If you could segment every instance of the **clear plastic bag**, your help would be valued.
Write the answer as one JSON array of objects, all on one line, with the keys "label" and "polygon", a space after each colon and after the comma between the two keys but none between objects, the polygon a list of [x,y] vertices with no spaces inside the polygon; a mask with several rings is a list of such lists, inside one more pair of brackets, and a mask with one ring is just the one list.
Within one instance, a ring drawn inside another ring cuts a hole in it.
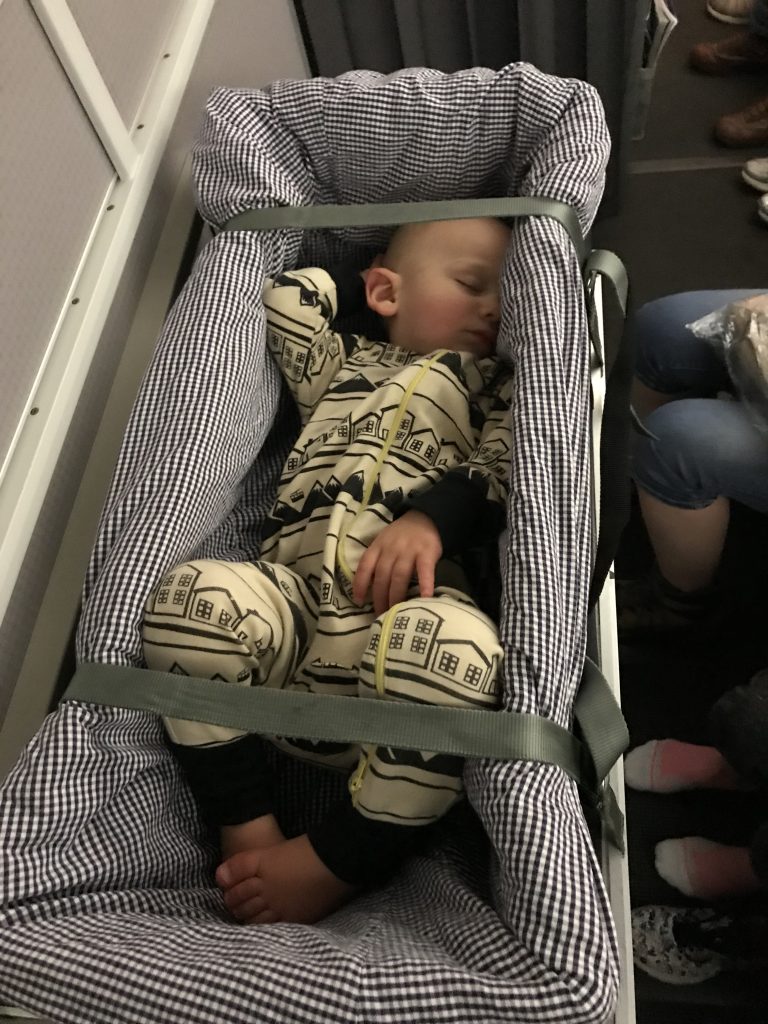
[{"label": "clear plastic bag", "polygon": [[761,296],[748,300],[729,304],[687,325],[694,335],[708,342],[721,353],[738,396],[745,404],[755,425],[763,432],[768,434],[768,296]]}]

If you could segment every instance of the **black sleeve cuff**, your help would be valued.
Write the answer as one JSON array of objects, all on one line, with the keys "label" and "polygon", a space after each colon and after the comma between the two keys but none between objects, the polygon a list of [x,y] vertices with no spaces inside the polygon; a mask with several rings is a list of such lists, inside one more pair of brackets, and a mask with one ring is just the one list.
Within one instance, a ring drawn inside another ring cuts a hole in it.
[{"label": "black sleeve cuff", "polygon": [[206,825],[219,827],[240,824],[272,812],[273,804],[269,773],[263,749],[263,742],[258,735],[249,734],[229,743],[203,747],[187,746],[168,741],[172,751],[186,777]]},{"label": "black sleeve cuff", "polygon": [[328,267],[327,271],[334,281],[337,291],[337,319],[358,311],[366,307],[365,284],[360,274],[361,268],[355,264],[347,262]]},{"label": "black sleeve cuff", "polygon": [[451,470],[433,486],[424,491],[408,498],[398,511],[398,516],[411,509],[423,512],[433,521],[440,535],[444,556],[450,556],[462,550],[483,545],[498,536],[504,527],[504,509],[487,498],[487,483],[480,477],[471,477],[459,470]]}]

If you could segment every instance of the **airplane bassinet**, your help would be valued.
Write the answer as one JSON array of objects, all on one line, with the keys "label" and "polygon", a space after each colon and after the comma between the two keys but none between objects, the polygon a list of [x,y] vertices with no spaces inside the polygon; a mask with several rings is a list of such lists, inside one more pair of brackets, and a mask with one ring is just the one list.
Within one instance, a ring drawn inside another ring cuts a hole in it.
[{"label": "airplane bassinet", "polygon": [[[39,730],[0,790],[3,859],[0,1002],[66,1022],[264,1022],[434,1024],[481,1022],[604,1022],[612,1017],[620,984],[617,942],[601,873],[573,777],[557,765],[528,760],[469,759],[464,770],[468,805],[445,825],[442,843],[414,860],[386,887],[366,893],[318,925],[236,926],[212,881],[216,853],[168,747],[157,714],[74,699],[71,693]],[[219,231],[203,249],[170,315],[136,401],[92,555],[78,637],[79,662],[140,668],[139,624],[146,595],[167,568],[188,557],[250,560],[258,554],[258,532],[297,427],[275,366],[266,355],[261,291],[265,276],[287,267],[371,256],[388,235],[378,226],[310,232],[293,228]],[[277,83],[264,90],[219,90],[211,97],[194,163],[199,206],[205,220],[217,229],[248,208],[429,201],[494,196],[547,197],[573,207],[586,234],[600,199],[609,144],[600,103],[592,87],[515,64],[496,72],[480,68],[448,75],[424,69]],[[515,366],[508,529],[500,543],[503,590],[501,634],[505,651],[503,711],[539,716],[568,731],[587,646],[587,601],[594,554],[588,328],[579,260],[566,230],[550,216],[516,220],[503,278],[499,352]],[[297,834],[339,794],[346,780],[276,754],[280,820],[287,834]]]}]

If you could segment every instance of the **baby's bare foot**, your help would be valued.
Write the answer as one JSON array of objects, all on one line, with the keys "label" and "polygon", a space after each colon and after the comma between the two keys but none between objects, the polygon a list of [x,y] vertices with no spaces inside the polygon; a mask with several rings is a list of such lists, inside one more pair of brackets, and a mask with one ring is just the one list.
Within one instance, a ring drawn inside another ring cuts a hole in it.
[{"label": "baby's bare foot", "polygon": [[355,887],[340,880],[319,859],[305,834],[266,848],[238,853],[220,866],[216,874],[216,881],[224,891],[224,901],[233,916],[244,924],[279,922],[313,923],[325,917],[349,900],[355,894]]},{"label": "baby's bare foot", "polygon": [[264,848],[284,842],[285,838],[274,815],[268,814],[237,825],[229,826],[222,826],[220,841],[223,862],[237,853]]}]

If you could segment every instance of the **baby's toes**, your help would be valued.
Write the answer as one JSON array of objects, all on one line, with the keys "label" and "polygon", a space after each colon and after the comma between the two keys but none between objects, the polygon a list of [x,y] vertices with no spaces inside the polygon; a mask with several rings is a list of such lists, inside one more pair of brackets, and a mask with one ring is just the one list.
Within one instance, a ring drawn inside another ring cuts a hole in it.
[{"label": "baby's toes", "polygon": [[258,924],[271,924],[279,922],[281,919],[277,912],[267,908],[256,912],[246,917],[242,917],[238,918],[242,923],[247,925]]},{"label": "baby's toes", "polygon": [[254,877],[234,885],[224,893],[224,902],[231,913],[238,919],[244,919],[267,908],[267,903],[263,896],[261,879]]},{"label": "baby's toes", "polygon": [[220,888],[228,890],[247,879],[257,874],[261,855],[260,851],[253,850],[239,852],[226,860],[216,869],[215,878]]}]

